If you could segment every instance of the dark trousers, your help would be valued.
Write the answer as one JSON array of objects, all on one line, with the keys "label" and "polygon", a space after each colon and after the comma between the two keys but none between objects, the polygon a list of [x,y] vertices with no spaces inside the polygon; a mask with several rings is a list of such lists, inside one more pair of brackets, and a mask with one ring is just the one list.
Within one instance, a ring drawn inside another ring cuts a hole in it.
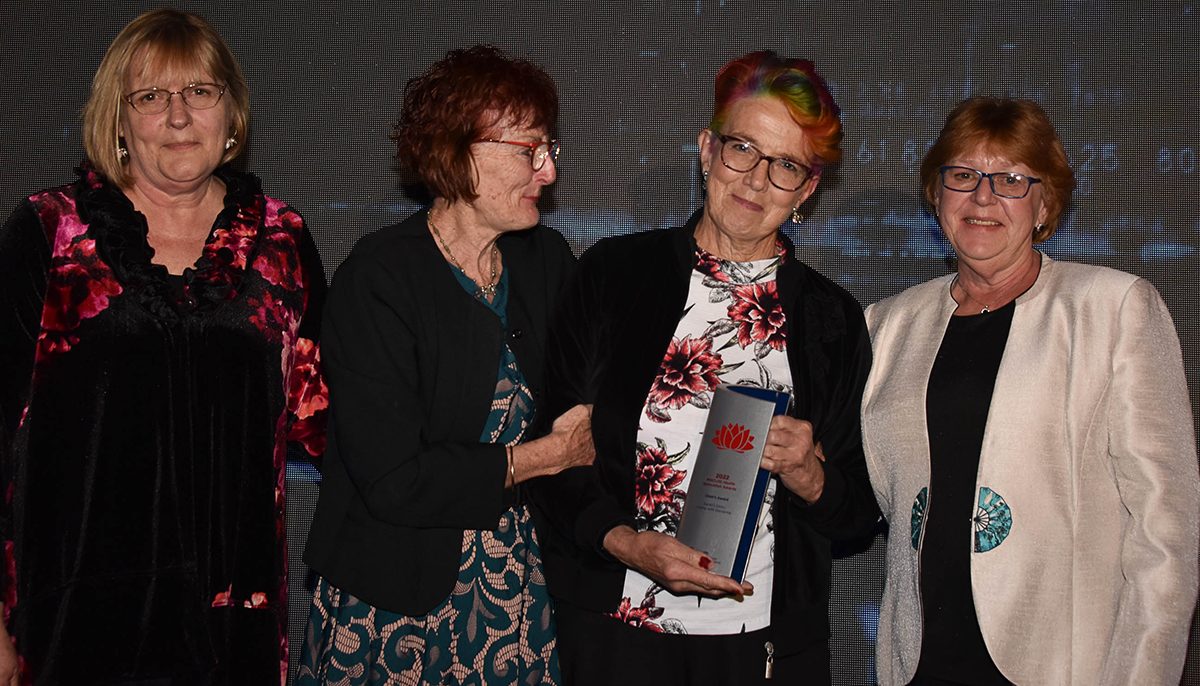
[{"label": "dark trousers", "polygon": [[556,605],[558,629],[558,646],[564,686],[708,686],[741,686],[745,685],[786,686],[829,685],[831,681],[828,642],[815,643],[799,653],[784,656],[775,653],[772,679],[764,679],[767,654],[765,643],[770,640],[770,628],[742,634],[724,635],[684,635],[659,633],[627,625],[621,621],[560,602]]}]

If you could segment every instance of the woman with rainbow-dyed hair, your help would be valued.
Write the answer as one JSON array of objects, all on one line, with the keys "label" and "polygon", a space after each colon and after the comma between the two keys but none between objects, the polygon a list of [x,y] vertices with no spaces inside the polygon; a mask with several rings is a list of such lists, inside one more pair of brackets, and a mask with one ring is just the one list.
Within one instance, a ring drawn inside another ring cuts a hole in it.
[{"label": "woman with rainbow-dyed hair", "polygon": [[[762,51],[735,58],[717,73],[714,114],[698,140],[706,201],[684,226],[602,240],[585,253],[549,337],[547,403],[550,415],[580,403],[593,404],[594,465],[568,470],[541,482],[537,490],[547,580],[557,603],[561,665],[565,684],[681,684],[830,683],[828,616],[832,539],[859,536],[878,520],[861,447],[859,406],[870,363],[870,347],[861,308],[852,296],[798,259],[780,225],[802,221],[801,207],[816,189],[825,167],[839,161],[842,133],[837,106],[811,63]],[[727,382],[789,392],[795,402],[787,415],[775,417],[766,436],[762,466],[773,473],[743,582],[710,572],[711,558],[675,538],[714,389]]]}]

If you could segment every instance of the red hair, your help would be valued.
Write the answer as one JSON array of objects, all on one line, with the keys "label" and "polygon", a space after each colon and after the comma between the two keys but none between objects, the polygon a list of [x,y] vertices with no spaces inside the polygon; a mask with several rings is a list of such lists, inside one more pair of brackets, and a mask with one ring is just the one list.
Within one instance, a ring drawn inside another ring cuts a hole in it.
[{"label": "red hair", "polygon": [[800,59],[782,58],[772,51],[759,51],[750,53],[729,62],[717,73],[715,84],[714,112],[709,128],[715,132],[720,132],[732,106],[745,98],[757,96],[770,96],[778,99],[786,106],[794,122],[803,130],[812,149],[821,165],[836,163],[841,159],[840,145],[843,135],[838,108],[822,77],[818,75],[812,62]]},{"label": "red hair", "polygon": [[1033,234],[1033,242],[1039,243],[1050,238],[1057,229],[1059,219],[1069,202],[1075,186],[1075,179],[1062,143],[1044,110],[1032,100],[988,97],[972,97],[958,104],[950,113],[938,138],[923,160],[920,172],[925,199],[932,204],[940,182],[940,168],[956,157],[981,148],[1029,167],[1044,187],[1043,198],[1047,211],[1046,223]]},{"label": "red hair", "polygon": [[394,125],[391,137],[397,144],[397,154],[402,170],[424,185],[431,194],[451,202],[476,200],[470,146],[486,135],[489,128],[507,119],[551,133],[558,116],[558,99],[554,82],[540,67],[526,60],[510,58],[494,46],[479,45],[450,51],[423,74],[407,82],[400,118]]}]

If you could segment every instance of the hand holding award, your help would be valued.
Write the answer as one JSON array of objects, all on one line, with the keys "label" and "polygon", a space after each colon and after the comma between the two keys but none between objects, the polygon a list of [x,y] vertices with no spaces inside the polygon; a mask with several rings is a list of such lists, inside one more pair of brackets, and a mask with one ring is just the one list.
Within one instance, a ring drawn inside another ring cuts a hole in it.
[{"label": "hand holding award", "polygon": [[630,526],[619,526],[609,531],[604,540],[604,548],[612,555],[627,566],[637,570],[674,594],[696,594],[709,597],[741,596],[753,594],[753,586],[746,582],[738,582],[725,575],[707,571],[713,562],[708,556],[668,535],[654,531],[635,532]]},{"label": "hand holding award", "polygon": [[821,464],[826,460],[820,444],[814,442],[811,422],[784,415],[779,415],[772,418],[760,467],[778,476],[784,486],[810,504],[819,499],[824,487],[824,469]]}]

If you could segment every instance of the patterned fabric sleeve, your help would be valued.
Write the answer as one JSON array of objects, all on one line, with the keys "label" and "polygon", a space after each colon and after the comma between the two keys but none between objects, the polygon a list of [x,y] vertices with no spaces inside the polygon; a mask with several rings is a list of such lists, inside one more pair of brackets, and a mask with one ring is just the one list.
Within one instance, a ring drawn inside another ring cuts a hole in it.
[{"label": "patterned fabric sleeve", "polygon": [[292,451],[293,455],[304,454],[310,459],[318,460],[325,450],[325,434],[328,411],[328,391],[321,368],[319,340],[322,312],[327,288],[324,271],[315,245],[307,227],[302,225],[298,248],[305,293],[305,305],[293,351],[291,371],[288,376],[287,403],[290,420],[287,440],[303,448],[303,453]]},{"label": "patterned fabric sleeve", "polygon": [[14,469],[13,440],[27,401],[50,261],[50,246],[44,229],[34,207],[25,201],[13,213],[0,231],[0,357],[4,362],[0,367],[0,496],[0,538],[3,546],[3,563],[0,567],[0,601],[4,606],[5,620],[15,600],[13,565],[11,503]]}]

